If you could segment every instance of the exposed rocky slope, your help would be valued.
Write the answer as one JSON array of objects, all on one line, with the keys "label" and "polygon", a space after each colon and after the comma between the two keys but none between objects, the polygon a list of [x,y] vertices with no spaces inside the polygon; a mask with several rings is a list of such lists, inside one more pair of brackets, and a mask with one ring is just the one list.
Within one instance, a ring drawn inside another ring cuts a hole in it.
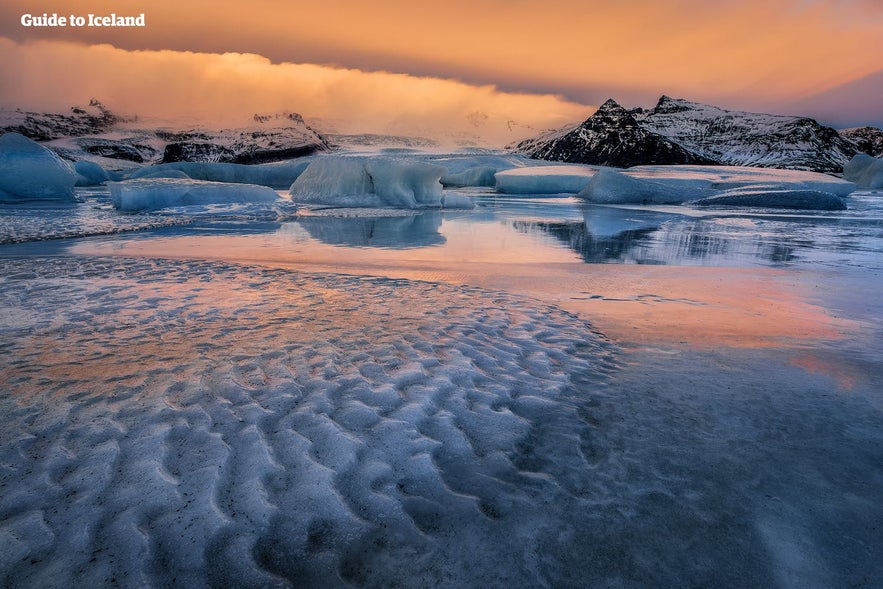
[{"label": "exposed rocky slope", "polygon": [[226,129],[205,129],[201,128],[175,129],[147,124],[136,117],[121,117],[113,113],[98,101],[92,100],[88,108],[73,107],[67,114],[27,112],[20,109],[0,111],[0,133],[16,132],[43,143],[67,159],[79,160],[90,156],[128,162],[147,163],[191,161],[208,162],[259,163],[293,158],[329,149],[327,140],[307,124],[299,114],[286,112],[254,116],[245,126]]}]

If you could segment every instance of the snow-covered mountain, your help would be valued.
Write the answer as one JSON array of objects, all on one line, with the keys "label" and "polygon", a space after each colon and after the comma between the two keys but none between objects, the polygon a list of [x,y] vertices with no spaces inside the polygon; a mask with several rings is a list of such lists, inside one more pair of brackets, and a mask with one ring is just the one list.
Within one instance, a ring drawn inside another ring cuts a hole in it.
[{"label": "snow-covered mountain", "polygon": [[866,126],[855,128],[839,130],[840,135],[853,143],[858,151],[876,157],[883,156],[883,130],[873,127]]},{"label": "snow-covered mountain", "polygon": [[684,148],[660,134],[649,131],[640,124],[636,117],[610,98],[592,116],[577,126],[544,134],[532,139],[527,139],[516,144],[511,150],[536,159],[626,167],[643,164],[694,164],[713,163],[707,159]]},{"label": "snow-covered mountain", "polygon": [[152,125],[136,117],[120,117],[94,99],[87,108],[74,107],[66,114],[28,112],[20,109],[0,111],[0,133],[16,132],[42,142],[66,159],[108,159],[123,162],[148,163],[189,161],[214,162],[259,163],[293,158],[329,149],[327,140],[308,125],[299,114],[287,112],[255,115],[243,125],[233,128],[215,129],[181,126]]},{"label": "snow-covered mountain", "polygon": [[821,172],[840,172],[856,151],[855,145],[838,134],[836,130],[821,125],[810,118],[731,111],[713,106],[662,96],[654,108],[626,110],[611,99],[604,103],[596,113],[579,125],[520,142],[509,149],[534,158],[622,167],[643,164],[681,164],[704,163],[809,170]]}]

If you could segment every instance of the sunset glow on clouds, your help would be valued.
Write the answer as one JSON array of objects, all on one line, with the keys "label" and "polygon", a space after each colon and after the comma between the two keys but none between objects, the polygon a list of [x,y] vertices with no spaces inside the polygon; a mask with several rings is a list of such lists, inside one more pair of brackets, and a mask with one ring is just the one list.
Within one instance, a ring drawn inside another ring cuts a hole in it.
[{"label": "sunset glow on clouds", "polygon": [[[835,123],[883,122],[883,108],[873,90],[883,85],[883,4],[873,0],[701,1],[692,0],[608,2],[561,0],[540,3],[498,0],[456,0],[432,4],[382,0],[370,3],[341,0],[299,4],[266,0],[197,2],[94,0],[87,3],[58,0],[54,2],[8,1],[0,8],[3,63],[0,67],[3,103],[37,107],[50,100],[71,104],[96,96],[123,110],[138,111],[161,104],[169,112],[223,117],[282,108],[337,121],[359,119],[359,124],[383,132],[420,128],[433,133],[440,124],[465,133],[476,120],[505,137],[507,120],[541,128],[584,118],[608,96],[628,106],[649,105],[662,93],[739,109],[813,115],[800,107],[831,117],[838,102],[847,99],[852,120]],[[148,26],[143,29],[24,29],[19,21],[22,12],[146,13]]]}]

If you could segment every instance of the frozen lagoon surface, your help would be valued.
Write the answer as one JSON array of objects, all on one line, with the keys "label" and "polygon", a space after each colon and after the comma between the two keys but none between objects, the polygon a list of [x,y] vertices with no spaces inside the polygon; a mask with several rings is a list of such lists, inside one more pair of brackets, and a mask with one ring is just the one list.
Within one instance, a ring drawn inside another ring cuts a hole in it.
[{"label": "frozen lagoon surface", "polygon": [[133,215],[113,210],[106,188],[77,189],[81,202],[16,204],[0,209],[0,412],[0,585],[14,587],[122,586],[361,587],[877,587],[883,585],[883,398],[881,273],[883,264],[883,194],[862,191],[847,197],[847,211],[821,212],[592,205],[570,196],[501,195],[488,189],[457,189],[477,203],[473,210],[423,211],[334,209],[299,211],[283,202],[183,207]]}]

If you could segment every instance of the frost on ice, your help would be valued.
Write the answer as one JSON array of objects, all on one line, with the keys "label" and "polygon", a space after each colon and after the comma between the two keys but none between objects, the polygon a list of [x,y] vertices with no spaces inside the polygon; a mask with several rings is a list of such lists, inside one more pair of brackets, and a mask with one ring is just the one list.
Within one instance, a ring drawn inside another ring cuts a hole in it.
[{"label": "frost on ice", "polygon": [[291,198],[294,202],[335,207],[390,207],[411,209],[433,207],[444,206],[443,190],[439,179],[446,173],[446,168],[428,163],[380,157],[365,158],[361,157],[326,157],[315,159],[290,187]]},{"label": "frost on ice", "polygon": [[73,200],[77,174],[71,166],[57,155],[45,147],[18,133],[8,133],[0,136],[0,201],[43,200]]},{"label": "frost on ice", "polygon": [[109,184],[113,204],[118,209],[128,211],[155,210],[170,207],[195,205],[273,202],[279,198],[278,194],[270,187],[244,184],[234,184],[181,179],[157,178],[153,179],[137,179]]},{"label": "frost on ice", "polygon": [[855,182],[858,188],[865,189],[879,189],[883,188],[883,159],[870,156],[866,154],[857,154],[844,168],[844,178]]}]

